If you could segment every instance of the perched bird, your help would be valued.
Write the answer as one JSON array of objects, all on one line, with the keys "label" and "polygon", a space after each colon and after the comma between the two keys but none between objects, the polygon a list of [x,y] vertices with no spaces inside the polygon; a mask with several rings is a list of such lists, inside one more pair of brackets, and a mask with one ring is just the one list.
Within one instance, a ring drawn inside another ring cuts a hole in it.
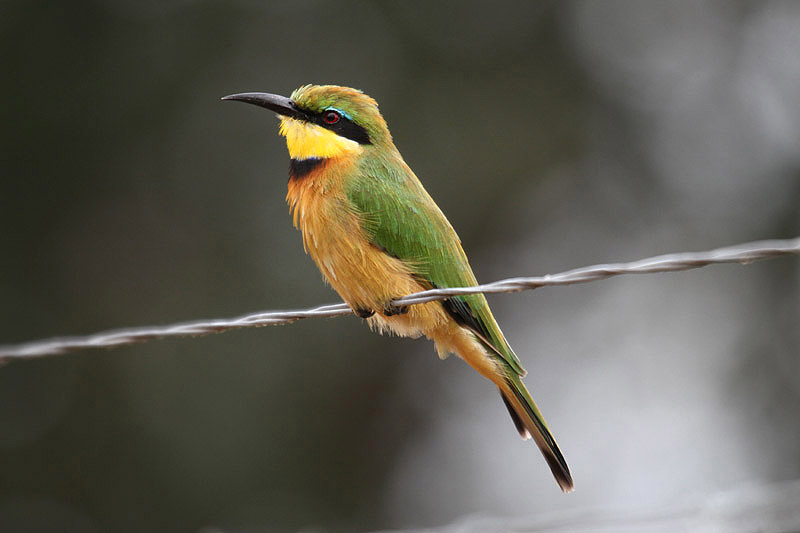
[{"label": "perched bird", "polygon": [[573,483],[569,468],[533,399],[521,380],[526,372],[499,328],[483,294],[461,296],[401,308],[390,303],[396,298],[427,289],[478,285],[456,232],[399,153],[375,100],[356,89],[330,85],[306,85],[294,91],[289,98],[268,93],[239,93],[222,98],[261,106],[280,115],[280,134],[286,138],[290,159],[287,199],[295,226],[301,230],[305,249],[321,270],[322,275],[350,307],[374,329],[409,337],[424,335],[433,341],[441,359],[453,352],[496,385],[520,435],[536,441],[563,492],[572,491]]}]

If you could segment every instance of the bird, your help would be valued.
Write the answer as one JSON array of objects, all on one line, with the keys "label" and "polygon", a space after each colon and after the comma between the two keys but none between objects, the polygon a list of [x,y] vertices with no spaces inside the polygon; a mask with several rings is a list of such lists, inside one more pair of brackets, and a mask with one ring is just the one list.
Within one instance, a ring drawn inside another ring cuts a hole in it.
[{"label": "bird", "polygon": [[570,470],[542,415],[522,380],[527,372],[505,338],[483,294],[455,296],[442,300],[408,306],[392,304],[396,298],[427,289],[474,286],[478,284],[455,230],[398,151],[376,101],[362,91],[344,86],[307,84],[293,91],[289,97],[260,92],[235,93],[221,98],[256,105],[276,113],[280,121],[279,134],[285,138],[290,158],[287,200],[294,226],[301,231],[304,248],[320,270],[324,279],[356,313],[378,332],[413,338],[424,336],[433,341],[438,354],[443,359],[453,352],[497,387],[520,437],[536,442],[562,491],[571,492],[574,486]]}]

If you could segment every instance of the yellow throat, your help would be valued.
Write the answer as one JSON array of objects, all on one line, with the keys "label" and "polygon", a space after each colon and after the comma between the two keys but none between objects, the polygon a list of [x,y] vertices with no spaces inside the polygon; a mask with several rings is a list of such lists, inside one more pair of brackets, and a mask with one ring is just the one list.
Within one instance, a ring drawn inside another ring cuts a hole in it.
[{"label": "yellow throat", "polygon": [[287,117],[281,117],[281,121],[279,133],[286,138],[288,150],[291,158],[299,160],[313,158],[329,158],[358,152],[363,149],[358,142],[348,139],[318,125]]}]

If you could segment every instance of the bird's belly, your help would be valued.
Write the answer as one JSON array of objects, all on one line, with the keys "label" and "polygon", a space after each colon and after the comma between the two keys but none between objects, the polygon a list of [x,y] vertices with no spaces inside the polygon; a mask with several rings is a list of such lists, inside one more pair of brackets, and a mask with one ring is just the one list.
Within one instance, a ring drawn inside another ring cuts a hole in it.
[{"label": "bird's belly", "polygon": [[357,215],[341,206],[327,205],[318,209],[304,210],[314,215],[302,217],[297,223],[303,234],[304,245],[326,280],[353,309],[374,311],[375,315],[369,319],[370,326],[382,332],[389,332],[402,336],[416,337],[430,332],[449,321],[448,316],[439,302],[432,302],[408,307],[407,313],[388,316],[382,310],[393,299],[429,288],[413,276],[408,264],[397,258],[391,256],[367,240]]}]

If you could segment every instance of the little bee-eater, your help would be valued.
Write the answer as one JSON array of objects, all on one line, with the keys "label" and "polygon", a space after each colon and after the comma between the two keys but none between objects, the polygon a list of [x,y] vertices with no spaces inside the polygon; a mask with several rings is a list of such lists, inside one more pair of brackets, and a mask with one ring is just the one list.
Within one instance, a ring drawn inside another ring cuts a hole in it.
[{"label": "little bee-eater", "polygon": [[566,462],[533,399],[521,380],[526,372],[501,331],[482,293],[404,307],[394,306],[391,302],[398,297],[427,289],[478,285],[455,231],[399,153],[375,100],[356,89],[329,85],[307,85],[295,90],[289,98],[268,93],[242,93],[223,97],[261,106],[280,115],[280,134],[286,138],[290,159],[287,199],[295,226],[301,230],[304,246],[328,282],[351,308],[375,330],[410,337],[425,336],[434,341],[439,357],[454,353],[497,386],[517,429],[523,439],[534,438],[563,492],[573,490],[573,481]]}]

